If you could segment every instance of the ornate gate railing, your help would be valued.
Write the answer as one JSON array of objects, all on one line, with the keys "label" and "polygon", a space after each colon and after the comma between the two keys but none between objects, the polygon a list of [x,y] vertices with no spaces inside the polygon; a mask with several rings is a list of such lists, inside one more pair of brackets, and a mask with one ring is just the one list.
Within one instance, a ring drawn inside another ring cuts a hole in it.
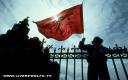
[{"label": "ornate gate railing", "polygon": [[[67,49],[62,46],[60,47],[62,48],[54,48],[54,49],[53,53],[50,53],[50,59],[54,62],[56,60],[58,60],[60,67],[61,70],[61,64],[62,64],[61,62],[64,58],[66,62],[65,76],[64,79],[65,80],[69,79],[67,78],[68,70],[68,65],[69,65],[68,63],[69,59],[72,59],[74,63],[72,64],[74,64],[73,67],[74,71],[73,72],[73,80],[76,80],[76,76],[75,78],[76,72],[76,66],[75,68],[76,63],[76,59],[80,59],[81,63],[81,79],[84,80],[86,79],[84,79],[84,75],[83,72],[84,74],[83,68],[84,70],[83,64],[84,66],[83,61],[83,60],[87,58],[87,52],[79,49],[80,48],[76,48],[75,46],[72,48],[67,48]],[[118,73],[117,67],[115,61],[115,59],[119,59],[121,63],[123,70],[125,74],[126,79],[128,80],[128,75],[125,65],[123,61],[123,59],[128,59],[128,52],[126,47],[124,45],[123,49],[122,47],[118,47],[117,43],[116,46],[112,48],[110,48],[111,51],[106,54],[107,58],[112,60],[112,62],[115,72],[117,79],[117,80],[121,80],[120,76],[119,75],[119,71]],[[59,49],[59,53],[58,51]]]}]

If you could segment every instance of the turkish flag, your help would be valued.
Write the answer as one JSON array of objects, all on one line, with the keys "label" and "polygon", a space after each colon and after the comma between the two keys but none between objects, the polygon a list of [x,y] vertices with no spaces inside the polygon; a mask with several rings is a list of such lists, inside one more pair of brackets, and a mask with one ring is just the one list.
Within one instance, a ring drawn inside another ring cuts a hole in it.
[{"label": "turkish flag", "polygon": [[37,24],[39,32],[43,34],[45,37],[49,38],[53,38],[57,40],[62,41],[67,39],[73,34],[79,34],[83,33],[84,29],[83,28],[83,16],[82,5],[80,4],[81,5],[77,5],[73,7],[67,9],[61,12],[57,15],[43,20],[35,22]]}]

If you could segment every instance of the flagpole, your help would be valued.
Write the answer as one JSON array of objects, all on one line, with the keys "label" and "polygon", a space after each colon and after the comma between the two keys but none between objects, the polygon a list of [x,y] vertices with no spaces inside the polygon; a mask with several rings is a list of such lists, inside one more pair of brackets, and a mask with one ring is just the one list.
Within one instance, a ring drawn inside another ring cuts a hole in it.
[{"label": "flagpole", "polygon": [[83,37],[84,39],[84,33],[85,35],[84,30],[84,19],[83,15],[84,17],[83,12],[84,12],[83,8],[84,4],[84,0],[82,0],[82,9],[81,7],[82,11],[81,9],[82,13],[82,19],[83,23],[82,21],[83,29],[82,39]]}]

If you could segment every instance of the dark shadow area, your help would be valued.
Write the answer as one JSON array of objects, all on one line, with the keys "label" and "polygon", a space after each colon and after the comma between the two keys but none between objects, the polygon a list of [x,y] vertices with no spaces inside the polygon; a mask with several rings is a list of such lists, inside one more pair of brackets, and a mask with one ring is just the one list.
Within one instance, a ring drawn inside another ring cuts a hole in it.
[{"label": "dark shadow area", "polygon": [[[48,80],[59,80],[59,75],[60,71],[58,63],[50,61],[49,54],[49,52],[50,46],[45,47],[43,46],[45,42],[44,40],[42,41],[40,41],[38,37],[29,38],[28,36],[29,30],[28,26],[29,26],[28,22],[28,18],[23,19],[25,20],[18,22],[20,23],[14,24],[14,25],[12,29],[7,31],[6,34],[4,34],[0,35],[0,66],[1,64],[0,70],[1,76],[6,74],[9,75],[9,74],[16,75],[44,75],[45,77],[43,78],[48,78]],[[46,77],[46,74],[47,75],[51,75],[53,77]]]}]

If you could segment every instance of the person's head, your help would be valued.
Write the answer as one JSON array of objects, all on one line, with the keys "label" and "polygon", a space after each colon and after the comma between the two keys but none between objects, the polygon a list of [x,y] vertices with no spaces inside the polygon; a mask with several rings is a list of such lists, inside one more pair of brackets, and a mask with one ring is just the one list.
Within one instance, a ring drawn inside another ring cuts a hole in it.
[{"label": "person's head", "polygon": [[103,43],[103,39],[102,39],[98,36],[94,37],[94,38],[92,42],[92,44],[97,45],[101,45]]}]

